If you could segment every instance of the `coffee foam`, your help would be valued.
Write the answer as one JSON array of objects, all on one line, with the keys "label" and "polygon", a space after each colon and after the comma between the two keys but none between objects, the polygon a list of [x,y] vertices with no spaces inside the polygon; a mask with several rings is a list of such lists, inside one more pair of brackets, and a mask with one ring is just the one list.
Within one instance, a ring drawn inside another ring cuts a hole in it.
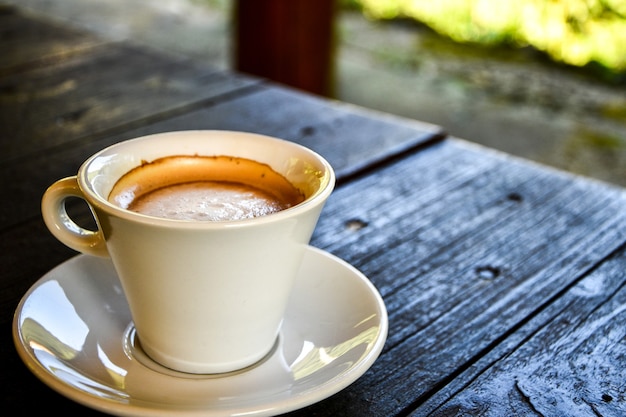
[{"label": "coffee foam", "polygon": [[237,220],[268,215],[290,207],[279,201],[273,196],[258,189],[243,184],[211,181],[178,184],[161,188],[140,196],[129,205],[128,209],[147,215],[182,220],[218,221]]}]

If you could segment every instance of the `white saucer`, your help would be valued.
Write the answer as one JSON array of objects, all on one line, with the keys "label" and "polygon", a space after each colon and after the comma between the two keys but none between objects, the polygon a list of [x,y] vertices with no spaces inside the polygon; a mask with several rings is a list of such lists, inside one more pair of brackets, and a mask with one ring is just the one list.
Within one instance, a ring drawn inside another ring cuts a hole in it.
[{"label": "white saucer", "polygon": [[134,340],[134,331],[126,301],[110,261],[85,255],[79,255],[54,268],[33,285],[20,302],[14,317],[13,336],[18,353],[31,371],[46,384],[63,395],[81,404],[108,413],[126,416],[209,416],[240,415],[260,416],[280,414],[315,403],[343,389],[360,377],[376,360],[386,340],[388,326],[386,309],[379,293],[365,276],[349,264],[326,252],[309,246],[307,251],[276,347],[263,361],[243,371],[224,375],[190,375],[169,370],[150,360]]}]

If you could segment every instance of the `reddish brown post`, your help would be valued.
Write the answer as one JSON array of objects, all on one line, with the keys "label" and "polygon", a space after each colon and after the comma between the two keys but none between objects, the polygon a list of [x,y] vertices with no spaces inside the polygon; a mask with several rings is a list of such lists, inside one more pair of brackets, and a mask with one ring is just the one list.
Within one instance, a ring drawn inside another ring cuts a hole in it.
[{"label": "reddish brown post", "polygon": [[335,0],[236,0],[234,14],[234,28],[235,68],[240,71],[256,75],[306,91],[321,95],[330,96],[333,90],[334,30]]}]

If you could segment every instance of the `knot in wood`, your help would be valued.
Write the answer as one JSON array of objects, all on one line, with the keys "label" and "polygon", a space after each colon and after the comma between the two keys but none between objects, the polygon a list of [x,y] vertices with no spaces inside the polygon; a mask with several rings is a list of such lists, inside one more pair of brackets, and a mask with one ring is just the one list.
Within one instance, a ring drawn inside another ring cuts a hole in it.
[{"label": "knot in wood", "polygon": [[523,201],[523,198],[519,193],[513,192],[509,194],[508,193],[507,198],[508,200],[519,203]]},{"label": "knot in wood", "polygon": [[367,227],[368,223],[360,219],[349,219],[345,224],[346,229],[352,231],[357,231],[365,227]]},{"label": "knot in wood", "polygon": [[493,280],[499,277],[501,273],[501,269],[490,265],[480,266],[475,269],[475,272],[478,278],[484,280]]},{"label": "knot in wood", "polygon": [[312,126],[303,126],[300,131],[302,136],[302,137],[311,136],[316,132],[316,128]]}]

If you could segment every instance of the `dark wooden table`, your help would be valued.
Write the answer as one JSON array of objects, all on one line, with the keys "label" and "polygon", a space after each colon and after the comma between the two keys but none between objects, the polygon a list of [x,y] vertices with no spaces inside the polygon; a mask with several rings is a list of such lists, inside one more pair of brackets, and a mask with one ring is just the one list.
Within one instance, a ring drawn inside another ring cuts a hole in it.
[{"label": "dark wooden table", "polygon": [[568,174],[447,136],[441,128],[311,96],[245,75],[218,71],[205,64],[176,58],[123,43],[109,43],[73,28],[59,26],[9,7],[0,7],[0,176],[2,196],[0,207],[0,264],[2,339],[2,412],[6,415],[33,415],[34,409],[84,416],[100,414],[70,401],[40,382],[18,358],[11,335],[11,322],[18,302],[31,285],[52,268],[76,254],[57,241],[44,226],[38,206],[44,189],[58,178],[75,174],[81,162],[103,146],[148,133],[184,129],[230,129],[256,132],[281,137],[311,147],[327,157],[338,173],[338,186],[325,207],[311,244],[336,255],[360,269],[381,292],[389,312],[389,334],[382,355],[358,381],[331,397],[291,414],[325,416],[382,416],[461,415],[626,416],[626,190]]}]

